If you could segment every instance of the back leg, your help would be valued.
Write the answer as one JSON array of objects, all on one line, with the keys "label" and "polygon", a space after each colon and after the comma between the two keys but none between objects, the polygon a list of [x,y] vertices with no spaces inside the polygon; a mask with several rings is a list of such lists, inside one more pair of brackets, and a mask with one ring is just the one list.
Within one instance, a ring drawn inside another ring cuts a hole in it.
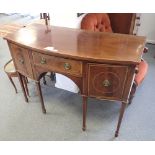
[{"label": "back leg", "polygon": [[17,93],[17,89],[11,77],[9,75],[8,77],[14,88],[16,93]]}]

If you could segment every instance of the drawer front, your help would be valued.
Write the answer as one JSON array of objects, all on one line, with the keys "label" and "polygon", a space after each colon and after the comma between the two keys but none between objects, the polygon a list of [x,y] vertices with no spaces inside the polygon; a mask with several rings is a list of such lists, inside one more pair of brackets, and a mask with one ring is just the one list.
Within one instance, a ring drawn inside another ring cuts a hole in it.
[{"label": "drawer front", "polygon": [[89,73],[88,88],[88,92],[89,96],[102,98],[105,99],[118,100],[122,100],[124,88],[128,70],[128,67],[124,66],[114,65],[94,64],[90,64],[89,67]]},{"label": "drawer front", "polygon": [[33,78],[33,74],[30,60],[29,53],[28,49],[23,48],[14,44],[9,43],[11,44],[9,44],[13,58],[17,71],[24,75],[28,77]]},{"label": "drawer front", "polygon": [[47,55],[38,53],[37,52],[33,52],[33,59],[35,66],[38,66],[44,68],[48,71],[52,71],[61,73],[65,73],[80,77],[82,76],[82,62],[74,60],[67,59],[58,57],[52,56]]}]

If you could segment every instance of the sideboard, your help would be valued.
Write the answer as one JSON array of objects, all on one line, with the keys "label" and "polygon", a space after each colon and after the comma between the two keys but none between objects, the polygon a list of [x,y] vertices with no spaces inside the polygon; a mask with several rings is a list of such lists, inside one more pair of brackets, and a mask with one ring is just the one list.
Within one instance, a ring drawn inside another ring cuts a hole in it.
[{"label": "sideboard", "polygon": [[21,85],[26,100],[28,103],[28,99],[25,93],[21,78],[25,76],[35,81],[40,99],[43,113],[46,113],[40,83],[40,79],[42,75],[48,72],[55,72],[60,73],[68,77],[76,83],[80,90],[80,93],[83,99],[83,125],[82,129],[86,131],[86,123],[87,101],[88,97],[93,97],[100,99],[116,101],[120,101],[121,105],[119,118],[115,135],[117,137],[125,109],[126,105],[127,105],[136,70],[136,66],[140,63],[145,45],[145,37],[136,36],[123,34],[94,32],[83,30],[52,26],[46,30],[46,25],[38,24],[32,24],[32,25],[25,27],[14,33],[8,35],[3,39],[7,40],[12,57],[15,64],[15,67],[18,73]]}]

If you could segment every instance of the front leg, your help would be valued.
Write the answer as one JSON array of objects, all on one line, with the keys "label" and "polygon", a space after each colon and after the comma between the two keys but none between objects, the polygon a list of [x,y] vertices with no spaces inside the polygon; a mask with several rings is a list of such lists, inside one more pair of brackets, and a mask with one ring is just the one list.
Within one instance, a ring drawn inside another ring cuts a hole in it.
[{"label": "front leg", "polygon": [[23,81],[22,77],[23,78],[21,74],[18,72],[17,71],[18,78],[20,82],[21,87],[25,98],[25,101],[28,102],[28,98],[26,92]]},{"label": "front leg", "polygon": [[44,102],[41,89],[40,82],[38,81],[36,81],[36,83],[38,94],[40,98],[41,106],[42,107],[42,111],[45,115],[46,111],[45,106],[44,107]]},{"label": "front leg", "polygon": [[115,137],[118,137],[119,131],[121,124],[123,116],[125,111],[126,106],[126,102],[125,104],[123,101],[121,106],[119,118],[116,131],[115,133]]},{"label": "front leg", "polygon": [[83,97],[83,125],[82,130],[85,131],[86,129],[86,120],[87,106],[87,101],[88,97],[84,96]]}]

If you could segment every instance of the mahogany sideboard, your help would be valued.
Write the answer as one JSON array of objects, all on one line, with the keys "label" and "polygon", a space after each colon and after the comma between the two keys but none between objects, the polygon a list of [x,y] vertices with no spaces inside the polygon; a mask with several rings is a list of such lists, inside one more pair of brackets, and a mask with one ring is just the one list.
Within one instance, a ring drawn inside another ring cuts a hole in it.
[{"label": "mahogany sideboard", "polygon": [[[100,32],[93,32],[85,30],[74,29],[68,28],[51,26],[50,30],[47,30],[45,25],[39,24],[35,24],[22,28],[16,32],[8,35],[3,39],[7,40],[14,63],[19,76],[20,82],[22,75],[35,80],[41,103],[43,113],[46,113],[40,85],[40,77],[47,72],[55,72],[60,73],[68,77],[76,83],[80,90],[83,100],[83,130],[86,130],[86,122],[87,100],[88,97],[94,97],[100,99],[119,101],[122,103],[117,127],[115,135],[117,137],[126,105],[127,105],[130,92],[133,82],[136,70],[136,66],[140,63],[145,43],[146,38],[144,37],[123,34]],[[28,101],[26,94],[24,93],[26,101]],[[21,81],[21,85],[24,91],[23,83]]]}]

